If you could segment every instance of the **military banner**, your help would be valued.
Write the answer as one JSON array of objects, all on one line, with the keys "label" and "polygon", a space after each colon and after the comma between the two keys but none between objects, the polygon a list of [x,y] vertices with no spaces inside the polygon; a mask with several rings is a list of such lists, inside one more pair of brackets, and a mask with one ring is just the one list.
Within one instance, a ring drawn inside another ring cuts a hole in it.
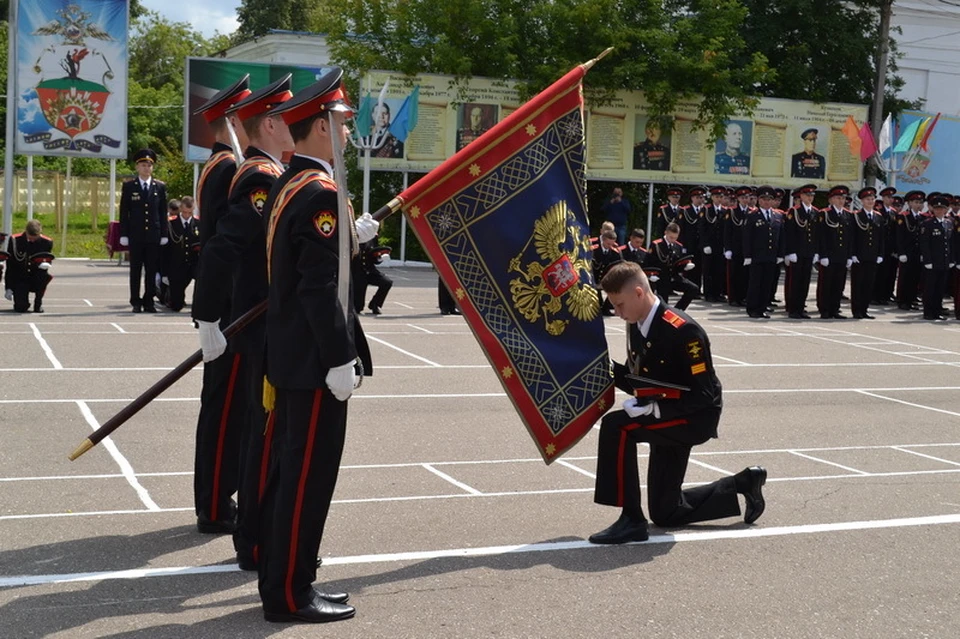
[{"label": "military banner", "polygon": [[576,443],[610,407],[614,396],[599,299],[591,274],[591,250],[586,212],[585,151],[580,83],[586,67],[580,66],[487,131],[401,195],[403,210],[446,285],[454,294],[475,336],[548,464]]},{"label": "military banner", "polygon": [[[936,191],[954,193],[960,188],[960,137],[960,118],[941,115],[929,137],[926,149],[920,148],[913,152],[896,154],[895,168],[899,169],[896,176],[896,185],[899,191],[922,190],[928,192]],[[916,111],[904,111],[900,117],[898,129],[902,137],[911,124],[928,118],[932,119],[935,114]],[[885,157],[885,163],[889,166],[889,158]],[[899,137],[895,137],[895,141],[899,141]]]},{"label": "military banner", "polygon": [[127,154],[127,64],[128,0],[19,0],[14,0],[16,20],[16,58],[14,90],[17,97],[17,115],[15,141],[15,153],[33,155],[67,155],[83,157],[125,158]]}]

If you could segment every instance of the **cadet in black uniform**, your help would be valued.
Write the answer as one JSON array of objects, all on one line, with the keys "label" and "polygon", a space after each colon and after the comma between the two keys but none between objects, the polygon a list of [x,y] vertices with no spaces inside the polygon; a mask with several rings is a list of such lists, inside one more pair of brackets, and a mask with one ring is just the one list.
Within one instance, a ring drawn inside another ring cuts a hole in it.
[{"label": "cadet in black uniform", "polygon": [[818,258],[817,232],[819,211],[813,204],[817,185],[809,184],[798,188],[799,203],[787,211],[784,229],[784,242],[785,262],[787,266],[785,292],[786,311],[791,319],[811,319],[804,308],[808,296],[814,260]]},{"label": "cadet in black uniform", "polygon": [[874,298],[874,303],[878,305],[887,305],[893,298],[898,266],[899,262],[896,247],[897,210],[893,204],[896,193],[896,187],[887,187],[878,192],[881,199],[875,206],[877,214],[881,216],[883,229],[884,261],[879,264],[877,271]]},{"label": "cadet in black uniform", "polygon": [[23,313],[29,310],[29,293],[34,292],[33,312],[43,313],[42,301],[47,287],[52,278],[49,273],[54,257],[52,253],[53,243],[49,237],[41,234],[42,227],[39,221],[31,220],[26,223],[25,232],[11,237],[9,244],[9,253],[6,259],[7,267],[5,281],[6,299],[14,301],[14,312]]},{"label": "cadet in black uniform", "polygon": [[367,345],[349,293],[340,297],[340,278],[349,278],[349,255],[341,255],[340,233],[350,233],[348,244],[355,253],[360,242],[373,240],[379,225],[366,214],[354,222],[349,211],[340,208],[341,199],[346,205],[345,185],[333,181],[334,143],[346,146],[348,132],[343,122],[350,110],[341,83],[342,71],[335,66],[313,85],[300,92],[279,111],[290,127],[297,152],[269,196],[268,258],[270,282],[267,321],[267,378],[275,390],[274,435],[263,499],[259,591],[267,621],[325,622],[354,616],[346,593],[322,593],[313,587],[317,570],[316,559],[336,482],[345,438],[347,402],[357,382],[357,361],[362,362],[362,375],[372,371]]},{"label": "cadet in black uniform", "polygon": [[943,303],[949,273],[956,265],[954,230],[954,220],[944,217],[950,201],[941,193],[929,199],[933,214],[921,223],[919,240],[922,263],[924,270],[923,307],[923,319],[928,320],[946,320],[947,316]]},{"label": "cadet in black uniform", "polygon": [[905,199],[908,209],[898,216],[896,238],[898,258],[900,262],[897,285],[897,297],[898,307],[902,310],[920,310],[916,302],[919,290],[921,266],[919,244],[919,231],[923,218],[921,213],[926,196],[923,191],[915,190],[907,193]]},{"label": "cadet in black uniform", "polygon": [[[244,410],[230,410],[236,385],[229,382],[237,377],[234,368],[240,365],[233,353],[225,353],[204,363],[200,410],[197,423],[194,480],[195,511],[198,519],[198,528],[201,532],[216,533],[231,532],[234,528],[236,507],[231,498],[238,488],[238,470]],[[227,211],[230,185],[236,172],[236,156],[231,144],[231,128],[241,147],[246,146],[246,135],[236,114],[227,114],[228,109],[250,95],[248,74],[234,84],[216,94],[196,112],[204,117],[215,137],[212,153],[201,172],[197,189],[200,218],[198,227],[201,254],[206,243],[215,235],[218,222]],[[221,319],[220,328],[225,329],[231,317],[229,294],[231,286],[224,284],[227,295],[219,314]],[[197,304],[195,287],[193,307]]]},{"label": "cadet in black uniform", "polygon": [[623,248],[621,252],[622,258],[627,261],[631,261],[642,266],[644,263],[649,251],[644,247],[645,241],[645,233],[642,229],[636,228],[630,232],[627,244]]},{"label": "cadet in black uniform", "polygon": [[722,203],[726,188],[717,186],[710,189],[712,202],[703,207],[700,212],[699,229],[702,257],[701,273],[704,298],[709,302],[722,302],[725,291],[725,260],[723,254],[723,227],[726,210]]},{"label": "cadet in black uniform", "polygon": [[[617,242],[617,236],[615,231],[606,230],[601,232],[600,239],[600,246],[594,249],[593,254],[592,267],[593,277],[598,289],[598,293],[603,297],[599,290],[599,284],[611,265],[624,259],[619,249]],[[601,305],[601,312],[605,315],[614,315],[613,310],[608,300],[604,299]]]},{"label": "cadet in black uniform", "polygon": [[[160,255],[160,248],[168,243],[168,229],[166,211],[167,199],[166,184],[151,177],[157,157],[152,149],[140,149],[134,157],[139,178],[124,183],[121,190],[119,216],[120,234],[120,245],[128,248],[130,259],[130,302],[133,312],[155,312],[156,278]],[[144,281],[143,295],[140,294],[141,273]]]},{"label": "cadet in black uniform", "polygon": [[669,223],[677,223],[681,216],[683,207],[680,206],[680,199],[684,192],[682,188],[676,187],[669,187],[667,190],[667,196],[668,202],[660,206],[657,213],[653,230],[653,236],[661,236]]},{"label": "cadet in black uniform", "polygon": [[697,294],[697,285],[684,277],[684,273],[692,270],[692,260],[685,247],[678,241],[679,229],[677,223],[669,223],[665,229],[663,238],[659,238],[652,243],[643,268],[656,293],[668,304],[671,292],[681,292],[681,297],[675,307],[684,311]]},{"label": "cadet in black uniform", "polygon": [[[650,443],[647,481],[649,513],[655,525],[667,527],[740,515],[738,492],[746,498],[745,523],[754,523],[766,506],[761,490],[768,473],[757,465],[714,482],[684,490],[682,486],[691,448],[716,437],[722,406],[722,388],[714,370],[709,340],[703,329],[684,312],[668,307],[652,292],[644,272],[635,264],[627,262],[613,266],[602,283],[619,316],[628,322],[629,346],[627,365],[614,364],[615,384],[627,393],[639,395],[625,400],[622,409],[605,414],[600,430],[594,502],[622,508],[622,515],[612,526],[589,537],[590,543],[615,544],[648,539],[647,522],[642,512],[636,446],[638,442]],[[629,383],[628,373],[648,378],[653,395],[638,391],[636,383]],[[679,390],[657,387],[657,382],[683,387]]]},{"label": "cadet in black uniform", "polygon": [[[292,140],[285,121],[271,112],[291,97],[290,86],[291,74],[279,80],[254,92],[227,111],[237,114],[251,144],[244,151],[245,159],[238,167],[230,188],[228,209],[218,222],[216,232],[203,247],[195,290],[193,316],[200,326],[200,338],[205,360],[219,357],[225,344],[218,322],[230,289],[233,321],[267,298],[266,251],[263,210],[269,191],[283,170],[279,157],[293,150]],[[238,497],[234,542],[240,567],[251,571],[256,565],[256,548],[259,524],[258,506],[266,417],[262,404],[265,319],[261,316],[231,340],[230,349],[235,362],[232,410],[240,411],[244,417],[241,428],[239,457],[223,463],[237,465]],[[223,521],[224,532],[230,528],[230,519],[215,518],[210,522],[197,522],[212,527]]]},{"label": "cadet in black uniform", "polygon": [[817,232],[818,236],[820,264],[817,286],[817,304],[821,319],[847,319],[840,311],[842,295],[845,286],[847,269],[851,265],[852,243],[850,228],[850,212],[844,205],[849,190],[847,186],[838,185],[829,190],[829,206],[821,210]]},{"label": "cadet in black uniform", "polygon": [[184,196],[180,201],[179,214],[169,218],[170,243],[166,247],[163,272],[168,281],[168,296],[166,302],[168,307],[177,313],[185,306],[185,289],[194,278],[200,249],[199,221],[194,218],[194,199],[190,196]]},{"label": "cadet in black uniform", "polygon": [[735,205],[727,209],[724,219],[724,255],[727,265],[727,289],[728,301],[731,306],[744,306],[746,302],[748,279],[748,272],[743,263],[743,230],[747,214],[751,209],[749,201],[754,189],[750,187],[739,187],[735,193],[738,201]]},{"label": "cadet in black uniform", "polygon": [[[691,258],[696,258],[700,255],[701,249],[700,227],[701,215],[705,207],[706,187],[696,186],[688,190],[689,205],[681,208],[681,214],[677,222],[680,229],[678,241],[684,247]],[[697,286],[696,297],[700,294],[702,283],[702,271],[697,260],[690,262],[694,265],[686,274],[686,278]]]},{"label": "cadet in black uniform", "polygon": [[759,208],[751,210],[747,215],[743,227],[743,265],[749,268],[747,302],[747,313],[750,318],[769,318],[768,307],[772,286],[779,264],[783,262],[784,249],[783,218],[781,210],[773,208],[777,200],[775,190],[769,186],[762,186],[757,189]]},{"label": "cadet in black uniform", "polygon": [[855,319],[875,319],[868,312],[868,307],[874,293],[877,268],[884,260],[884,224],[882,216],[875,212],[876,190],[872,186],[859,190],[858,197],[861,202],[861,209],[851,214],[852,249],[851,282],[851,313]]},{"label": "cadet in black uniform", "polygon": [[366,297],[366,290],[368,286],[374,286],[378,288],[369,303],[369,310],[374,315],[380,315],[382,306],[394,282],[376,267],[382,260],[382,256],[390,253],[391,248],[378,245],[376,238],[370,242],[363,243],[360,247],[358,255],[353,258],[351,267],[353,272],[354,294],[354,307],[358,314],[362,312]]}]

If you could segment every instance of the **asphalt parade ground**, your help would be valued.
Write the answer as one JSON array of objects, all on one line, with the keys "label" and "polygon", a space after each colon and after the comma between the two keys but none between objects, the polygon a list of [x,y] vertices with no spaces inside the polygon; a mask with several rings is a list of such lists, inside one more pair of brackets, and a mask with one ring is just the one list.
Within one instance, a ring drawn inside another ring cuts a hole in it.
[{"label": "asphalt parade ground", "polygon": [[[877,320],[788,320],[780,309],[771,320],[749,320],[740,308],[695,302],[688,311],[707,328],[725,396],[720,438],[694,450],[687,481],[706,482],[757,463],[768,467],[767,510],[754,526],[732,519],[669,530],[652,528],[650,541],[614,547],[591,546],[585,538],[615,520],[619,512],[592,503],[597,437],[596,429],[560,460],[546,467],[463,319],[438,313],[434,271],[416,267],[389,269],[396,282],[380,317],[362,315],[376,370],[351,399],[344,463],[323,541],[320,583],[350,592],[356,618],[322,626],[267,624],[262,617],[254,574],[237,569],[230,538],[196,533],[192,494],[193,443],[202,377],[198,367],[103,442],[72,463],[66,457],[87,435],[199,347],[188,313],[130,314],[126,268],[111,262],[57,260],[42,314],[0,313],[0,639],[113,637],[123,639],[305,637],[569,637],[956,638],[960,631],[960,322],[922,322],[919,315],[885,307],[871,310]],[[612,357],[624,359],[624,323],[605,317]]]}]

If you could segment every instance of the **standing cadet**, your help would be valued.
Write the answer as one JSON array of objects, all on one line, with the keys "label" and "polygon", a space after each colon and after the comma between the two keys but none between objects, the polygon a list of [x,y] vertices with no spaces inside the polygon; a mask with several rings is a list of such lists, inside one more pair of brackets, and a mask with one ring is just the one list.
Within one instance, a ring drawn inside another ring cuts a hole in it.
[{"label": "standing cadet", "polygon": [[[134,313],[146,312],[155,313],[156,278],[160,255],[160,248],[168,243],[168,228],[166,212],[167,199],[166,184],[151,177],[157,157],[152,149],[141,149],[134,156],[138,177],[123,184],[121,191],[119,219],[120,231],[120,245],[128,248],[130,259],[129,282],[130,286],[130,303]],[[141,296],[141,273],[144,281],[143,295]]]},{"label": "standing cadet", "polygon": [[924,269],[923,306],[923,320],[947,320],[946,310],[943,306],[943,299],[946,293],[947,277],[956,264],[954,232],[954,221],[944,216],[949,205],[949,199],[943,194],[938,194],[928,200],[934,214],[922,222],[919,237],[922,264]]},{"label": "standing cadet", "polygon": [[874,297],[874,303],[880,305],[889,304],[893,298],[899,260],[896,251],[897,210],[894,206],[896,187],[886,187],[879,192],[881,200],[875,207],[883,222],[883,245],[885,250],[884,261],[879,264],[877,273]]},{"label": "standing cadet", "polygon": [[[236,507],[231,497],[238,490],[238,470],[244,410],[229,410],[235,394],[235,386],[229,382],[237,377],[233,371],[239,364],[233,354],[225,353],[204,363],[200,410],[197,423],[194,480],[195,511],[200,532],[215,533],[231,532],[234,526]],[[201,250],[216,233],[217,225],[228,209],[229,188],[236,171],[236,156],[231,144],[231,131],[239,144],[238,153],[246,143],[246,135],[236,114],[227,114],[228,109],[251,94],[248,87],[249,75],[245,75],[235,83],[215,95],[194,113],[203,115],[215,138],[210,157],[204,166],[199,178],[197,207],[200,214],[198,229]],[[220,311],[221,329],[225,329],[230,317],[229,286],[224,286],[227,296]],[[195,287],[193,308],[197,304]]]},{"label": "standing cadet", "polygon": [[725,272],[725,262],[723,254],[723,227],[725,211],[722,201],[726,191],[724,187],[717,186],[710,189],[712,202],[706,205],[700,210],[699,225],[699,233],[702,255],[702,262],[701,267],[703,292],[706,302],[721,302],[724,294]]},{"label": "standing cadet", "polygon": [[25,232],[11,237],[9,244],[9,252],[5,282],[6,299],[14,301],[14,312],[24,313],[29,310],[29,293],[34,292],[33,313],[43,313],[42,302],[46,288],[53,277],[49,273],[54,257],[52,253],[53,243],[49,237],[41,234],[42,227],[39,221],[31,220],[26,223]]},{"label": "standing cadet", "polygon": [[919,231],[923,218],[921,213],[926,196],[923,191],[915,190],[906,194],[905,199],[908,209],[898,216],[897,222],[896,241],[898,257],[900,263],[897,284],[897,297],[898,307],[902,310],[919,310],[917,303],[920,281],[920,273],[921,269],[919,243]]},{"label": "standing cadet", "polygon": [[180,201],[179,213],[169,219],[170,242],[166,247],[163,272],[167,282],[167,294],[166,304],[172,311],[179,312],[185,306],[185,289],[194,278],[200,249],[199,230],[199,222],[194,217],[194,199],[190,196],[184,196]]},{"label": "standing cadet", "polygon": [[817,230],[819,211],[812,205],[816,192],[816,184],[807,184],[798,189],[800,203],[787,211],[784,232],[784,245],[786,269],[785,302],[788,316],[793,319],[810,319],[810,315],[804,310],[809,291],[812,270],[817,253]]},{"label": "standing cadet", "polygon": [[884,230],[882,217],[873,210],[876,200],[876,188],[867,187],[860,190],[858,195],[862,208],[851,214],[852,247],[851,266],[851,313],[855,319],[874,319],[867,311],[875,289],[875,280],[878,266],[884,261]]},{"label": "standing cadet", "polygon": [[345,593],[324,593],[313,587],[317,571],[316,560],[339,470],[346,431],[347,402],[360,376],[372,373],[369,350],[351,300],[349,260],[360,242],[371,241],[379,225],[367,213],[355,221],[347,203],[346,185],[332,178],[346,175],[341,153],[349,135],[343,121],[351,111],[341,84],[342,70],[334,67],[317,82],[299,93],[280,110],[293,136],[296,154],[270,194],[268,238],[269,304],[267,315],[267,378],[275,390],[274,435],[262,505],[263,510],[259,586],[265,619],[274,622],[286,621],[316,623],[348,618],[356,614]]},{"label": "standing cadet", "polygon": [[[768,471],[757,465],[711,483],[687,489],[682,488],[691,448],[716,437],[722,408],[722,389],[713,365],[709,340],[703,328],[682,311],[668,307],[652,292],[646,276],[637,265],[627,262],[613,266],[602,283],[619,316],[628,322],[628,365],[614,364],[615,384],[627,393],[639,395],[625,400],[622,409],[605,414],[600,430],[594,502],[623,509],[615,524],[589,537],[591,544],[617,544],[648,539],[647,522],[641,506],[637,452],[637,442],[650,443],[647,481],[649,512],[653,523],[664,528],[740,515],[739,494],[745,495],[744,521],[751,525],[766,509],[762,490]],[[628,375],[639,375],[649,380],[649,391],[660,392],[652,402],[650,396],[643,397]]]},{"label": "standing cadet", "polygon": [[817,233],[818,237],[820,264],[817,286],[817,304],[821,319],[847,319],[840,311],[843,291],[845,286],[847,269],[851,265],[852,243],[850,235],[850,211],[844,206],[849,190],[847,186],[839,185],[832,188],[829,192],[829,206],[823,209],[820,214]]},{"label": "standing cadet", "polygon": [[648,253],[644,246],[645,242],[645,232],[639,228],[635,228],[630,233],[628,241],[621,252],[623,259],[627,261],[631,261],[642,266]]},{"label": "standing cadet", "polygon": [[747,215],[743,228],[743,265],[749,267],[747,302],[747,315],[752,318],[770,318],[768,311],[772,285],[779,265],[783,260],[783,229],[784,221],[780,210],[773,208],[777,201],[775,190],[769,186],[762,186],[757,189],[759,208],[753,210]]},{"label": "standing cadet", "polygon": [[955,261],[953,297],[955,319],[960,320],[960,215],[954,214],[953,219],[954,224],[953,241],[954,259]]},{"label": "standing cadet", "polygon": [[727,289],[728,301],[731,306],[743,307],[746,302],[748,273],[743,262],[743,226],[750,210],[749,199],[753,191],[751,187],[744,186],[736,189],[737,204],[727,209],[724,220],[724,255],[727,265]]},{"label": "standing cadet", "polygon": [[668,202],[660,206],[657,213],[653,230],[653,236],[661,236],[669,223],[677,223],[681,217],[682,208],[680,205],[680,199],[683,193],[683,189],[678,187],[669,187],[667,190],[667,196]]},{"label": "standing cadet", "polygon": [[[689,189],[688,193],[690,204],[682,208],[680,217],[677,222],[680,229],[678,240],[692,258],[699,256],[701,251],[700,224],[700,217],[705,207],[706,188],[699,186]],[[702,270],[695,260],[693,266],[687,273],[687,279],[695,284],[698,296],[700,294],[702,283]]]},{"label": "standing cadet", "polygon": [[[228,209],[218,222],[216,232],[203,249],[197,278],[193,314],[200,327],[200,340],[205,360],[215,359],[223,354],[226,342],[219,327],[220,315],[232,288],[232,319],[236,320],[267,297],[266,249],[263,210],[269,191],[283,170],[280,157],[294,148],[285,122],[271,112],[291,97],[290,86],[291,74],[254,92],[230,108],[228,113],[237,113],[250,143],[244,152],[245,159],[238,167],[230,188]],[[238,500],[234,539],[238,562],[243,570],[252,570],[256,565],[256,542],[259,525],[258,504],[265,429],[265,414],[262,404],[265,321],[262,316],[231,340],[230,347],[235,367],[232,373],[234,398],[229,409],[243,413],[239,457],[228,463],[237,464]],[[215,519],[202,524],[230,531],[232,521]]]}]

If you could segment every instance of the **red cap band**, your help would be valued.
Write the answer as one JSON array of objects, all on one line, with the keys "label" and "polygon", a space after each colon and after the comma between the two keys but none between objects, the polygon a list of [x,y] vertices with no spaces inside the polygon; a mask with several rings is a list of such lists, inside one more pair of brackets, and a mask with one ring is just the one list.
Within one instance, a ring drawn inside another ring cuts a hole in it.
[{"label": "red cap band", "polygon": [[286,124],[290,125],[305,119],[316,113],[323,111],[326,104],[334,102],[347,102],[347,97],[346,93],[341,85],[335,89],[306,102],[299,106],[283,112],[281,116]]},{"label": "red cap band", "polygon": [[210,123],[225,115],[227,110],[235,104],[246,98],[253,92],[248,89],[246,89],[212,107],[208,110],[202,113],[207,123]]},{"label": "red cap band", "polygon": [[241,121],[266,113],[275,107],[290,99],[293,95],[289,90],[284,92],[266,96],[262,99],[256,101],[237,110],[237,114]]}]

